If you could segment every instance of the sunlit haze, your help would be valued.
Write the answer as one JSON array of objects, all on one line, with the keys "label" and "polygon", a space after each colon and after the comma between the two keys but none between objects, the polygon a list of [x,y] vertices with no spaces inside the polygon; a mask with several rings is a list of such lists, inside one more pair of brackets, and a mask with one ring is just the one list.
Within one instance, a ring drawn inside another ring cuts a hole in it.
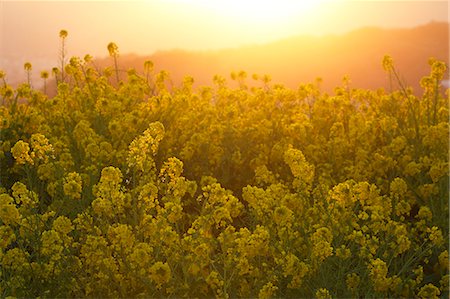
[{"label": "sunlit haze", "polygon": [[106,54],[105,45],[111,41],[115,41],[123,52],[133,52],[147,55],[157,50],[176,48],[191,49],[213,49],[259,43],[264,43],[287,37],[304,34],[319,35],[344,32],[363,26],[400,27],[410,27],[432,21],[447,21],[448,14],[446,1],[436,2],[429,1],[413,2],[399,1],[395,2],[369,1],[296,1],[291,0],[247,1],[232,0],[224,1],[188,0],[108,1],[97,2],[89,1],[66,2],[62,1],[3,1],[0,5],[0,50],[2,54],[21,53],[26,55],[56,52],[59,30],[63,28],[69,31],[70,38],[69,47],[75,55],[87,50],[95,55]]},{"label": "sunlit haze", "polygon": [[69,32],[67,47],[69,56],[83,56],[88,53],[97,56],[107,56],[106,45],[113,40],[119,47],[120,53],[134,53],[146,56],[160,50],[178,49],[193,50],[206,50],[239,47],[245,45],[263,44],[299,35],[317,35],[342,34],[361,27],[372,26],[387,28],[404,27],[412,27],[435,21],[448,21],[448,1],[384,1],[304,0],[300,1],[288,0],[247,1],[233,0],[221,1],[189,0],[91,1],[16,1],[0,0],[0,67],[10,72],[14,65],[22,71],[23,61],[32,61],[37,69],[57,60],[59,48],[58,30],[65,29]]}]

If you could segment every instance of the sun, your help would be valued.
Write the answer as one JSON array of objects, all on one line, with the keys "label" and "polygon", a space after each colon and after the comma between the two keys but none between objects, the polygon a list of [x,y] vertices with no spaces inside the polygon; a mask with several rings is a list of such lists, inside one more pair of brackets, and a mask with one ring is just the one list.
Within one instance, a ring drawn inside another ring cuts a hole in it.
[{"label": "sun", "polygon": [[259,0],[228,0],[226,1],[204,1],[204,5],[210,6],[209,8],[220,12],[228,17],[251,22],[262,22],[269,23],[283,21],[284,19],[299,15],[302,15],[309,11],[321,1],[291,0],[269,0],[263,1]]},{"label": "sun", "polygon": [[269,26],[277,23],[284,22],[291,18],[304,16],[311,12],[314,8],[318,7],[321,3],[328,0],[171,0],[173,1],[177,1],[203,8],[220,17],[228,19],[231,22],[235,21],[244,24],[256,24]]},{"label": "sun", "polygon": [[[207,49],[216,49],[259,44],[263,44],[299,35],[305,32],[313,34],[320,29],[317,24],[326,19],[327,3],[334,1],[345,1],[343,0],[137,0],[143,2],[142,11],[146,19],[148,14],[159,11],[158,15],[154,14],[152,19],[162,18],[165,25],[160,37],[161,40],[167,39],[171,36],[182,41],[174,47],[191,48],[196,48],[196,44],[206,44]],[[149,26],[141,28],[155,27]]]}]

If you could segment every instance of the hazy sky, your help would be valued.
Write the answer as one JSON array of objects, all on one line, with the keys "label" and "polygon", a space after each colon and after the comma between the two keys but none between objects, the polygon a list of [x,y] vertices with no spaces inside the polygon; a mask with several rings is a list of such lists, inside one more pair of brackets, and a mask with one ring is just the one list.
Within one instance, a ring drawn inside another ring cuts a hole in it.
[{"label": "hazy sky", "polygon": [[66,29],[69,33],[67,44],[69,56],[83,56],[88,53],[97,56],[107,56],[106,46],[111,40],[117,43],[120,53],[150,54],[157,50],[178,48],[200,50],[234,47],[249,44],[264,43],[295,35],[308,34],[338,34],[363,26],[398,27],[411,27],[433,21],[448,21],[448,1],[349,1],[261,0],[197,0],[81,1],[22,1],[0,0],[0,68],[10,68],[11,63],[21,65],[28,60],[39,65],[50,59],[57,61],[59,46],[59,29]]}]

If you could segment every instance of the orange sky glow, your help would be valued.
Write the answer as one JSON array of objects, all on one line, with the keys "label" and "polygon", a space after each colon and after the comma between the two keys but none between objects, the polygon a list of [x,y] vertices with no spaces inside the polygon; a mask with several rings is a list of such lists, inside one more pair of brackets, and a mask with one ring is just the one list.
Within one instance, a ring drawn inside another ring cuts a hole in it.
[{"label": "orange sky glow", "polygon": [[367,26],[374,26],[386,28],[399,27],[412,27],[435,21],[448,21],[448,1],[412,1],[320,0],[154,0],[114,1],[32,1],[0,0],[0,68],[10,72],[14,67],[23,72],[23,62],[28,61],[34,62],[35,69],[46,68],[50,60],[54,64],[57,60],[60,42],[58,34],[60,29],[66,29],[69,33],[67,41],[68,56],[82,56],[89,54],[97,57],[109,55],[105,46],[113,40],[119,47],[120,53],[134,53],[142,55],[149,55],[159,50],[182,49],[199,51],[238,47],[246,45],[263,44],[298,35],[317,35],[342,34],[354,29]]},{"label": "orange sky glow", "polygon": [[59,30],[64,28],[69,31],[69,44],[74,54],[81,55],[84,50],[96,55],[106,55],[105,45],[111,41],[115,41],[123,52],[134,52],[140,54],[149,54],[157,50],[177,48],[200,50],[214,49],[269,42],[291,36],[305,34],[321,35],[326,34],[338,34],[363,26],[400,27],[409,27],[432,21],[448,21],[448,1],[398,1],[290,0],[228,0],[224,1],[188,0],[89,1],[18,1],[0,0],[0,54],[22,53],[41,54],[57,51]]}]

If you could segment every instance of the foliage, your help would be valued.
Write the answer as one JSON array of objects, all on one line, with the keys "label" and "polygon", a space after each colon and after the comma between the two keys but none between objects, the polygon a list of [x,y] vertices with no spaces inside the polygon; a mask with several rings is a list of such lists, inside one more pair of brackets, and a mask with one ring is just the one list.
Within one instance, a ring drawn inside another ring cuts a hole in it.
[{"label": "foliage", "polygon": [[[0,88],[1,139],[0,148],[1,181],[0,202],[0,296],[35,297],[309,297],[448,297],[449,240],[448,205],[448,152],[449,118],[448,103],[439,86],[446,69],[442,62],[431,60],[431,75],[422,79],[423,97],[417,97],[403,85],[396,91],[350,89],[348,80],[331,95],[321,92],[317,84],[300,85],[296,91],[270,82],[269,76],[253,76],[262,86],[248,88],[245,71],[231,76],[240,83],[236,89],[228,87],[225,79],[216,75],[214,85],[193,90],[193,78],[187,77],[182,85],[170,88],[167,72],[154,74],[151,62],[146,63],[144,75],[130,69],[125,80],[113,82],[112,69],[96,70],[88,55],[84,60],[73,57],[63,70],[53,72],[57,78],[57,95],[51,98],[25,84],[13,90],[6,82]],[[383,61],[386,71],[398,74],[390,58]],[[117,73],[117,47],[111,42],[110,47]]]}]

